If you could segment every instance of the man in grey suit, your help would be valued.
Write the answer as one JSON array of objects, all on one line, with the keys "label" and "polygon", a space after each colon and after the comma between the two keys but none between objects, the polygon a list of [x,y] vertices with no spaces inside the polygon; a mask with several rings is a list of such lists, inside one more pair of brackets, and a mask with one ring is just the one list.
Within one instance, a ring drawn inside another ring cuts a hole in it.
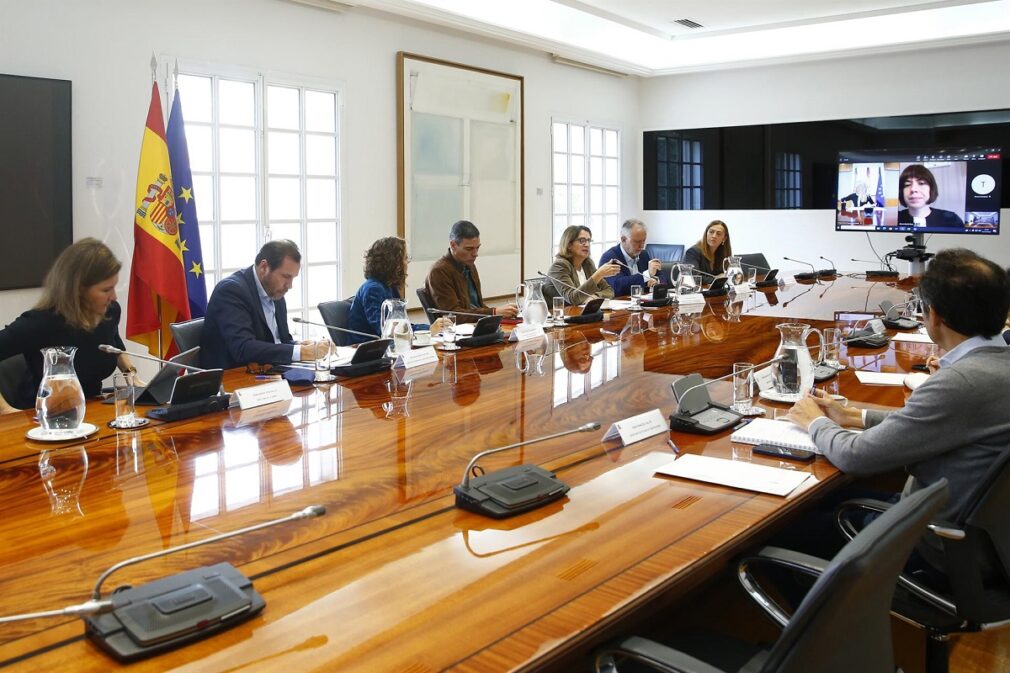
[{"label": "man in grey suit", "polygon": [[[867,475],[905,466],[909,476],[902,495],[907,495],[944,477],[950,481],[950,499],[938,518],[954,521],[967,505],[974,487],[1000,452],[1010,450],[1010,397],[1005,393],[1010,376],[1010,351],[1001,334],[1010,305],[1010,282],[1006,270],[967,249],[952,249],[939,252],[920,279],[919,290],[924,303],[923,321],[930,337],[944,352],[938,370],[914,391],[902,408],[889,412],[842,406],[819,391],[795,404],[788,418],[809,431],[815,444],[831,462],[847,473]],[[935,566],[938,557],[920,545],[920,551]],[[849,431],[839,426],[866,428],[861,434]]]}]

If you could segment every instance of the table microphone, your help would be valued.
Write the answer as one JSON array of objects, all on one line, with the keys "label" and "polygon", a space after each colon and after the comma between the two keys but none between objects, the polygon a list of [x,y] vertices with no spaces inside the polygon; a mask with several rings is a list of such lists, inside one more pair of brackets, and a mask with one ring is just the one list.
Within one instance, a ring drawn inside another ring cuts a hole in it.
[{"label": "table microphone", "polygon": [[882,268],[885,264],[889,269],[872,269],[866,271],[866,276],[869,281],[872,277],[881,278],[896,278],[900,275],[896,270],[883,260],[878,260],[874,261],[868,260],[861,260],[853,258],[849,261],[873,264],[880,264]]},{"label": "table microphone", "polygon": [[809,273],[806,272],[794,274],[794,278],[798,281],[803,280],[813,280],[820,284],[816,267],[808,262],[803,261],[787,257],[783,257],[784,260],[800,263],[811,267],[812,271]]},{"label": "table microphone", "polygon": [[827,269],[822,269],[817,271],[819,277],[830,277],[838,275],[837,270],[835,263],[831,260],[823,256],[819,256],[819,258],[825,261],[828,261],[831,267]]},{"label": "table microphone", "polygon": [[[715,382],[731,378],[739,372],[730,372],[729,374],[703,382],[701,375],[696,373],[685,376],[670,385],[679,403],[675,412],[669,416],[671,429],[699,434],[715,434],[737,424],[745,416],[725,405],[713,402],[707,393],[699,393],[689,400],[688,395],[693,391],[703,389]],[[783,354],[765,362],[752,365],[742,371],[749,371],[787,359]]]},{"label": "table microphone", "polygon": [[471,481],[471,471],[479,469],[476,464],[479,459],[491,454],[576,433],[598,430],[601,425],[597,422],[590,422],[573,429],[483,451],[475,455],[467,465],[461,482],[453,488],[456,498],[456,507],[494,518],[504,518],[531,510],[563,497],[569,490],[569,486],[558,480],[554,474],[534,465],[519,465],[476,476]]},{"label": "table microphone", "polygon": [[384,338],[374,334],[362,332],[324,323],[316,322],[303,319],[299,317],[291,317],[294,322],[299,323],[322,327],[341,332],[361,336],[368,337],[372,340],[376,340]]},{"label": "table microphone", "polygon": [[461,315],[473,317],[484,318],[491,316],[491,313],[478,313],[450,310],[445,310],[434,308],[426,310],[433,313],[450,315]]},{"label": "table microphone", "polygon": [[564,286],[576,291],[591,299],[597,298],[597,295],[584,291],[559,279],[550,276],[538,270],[536,273],[542,277],[550,280],[554,283],[559,283]]},{"label": "table microphone", "polygon": [[126,566],[280,524],[323,515],[326,507],[313,505],[285,517],[130,559],[112,566],[99,577],[90,600],[58,610],[0,617],[0,623],[56,616],[80,616],[84,618],[87,637],[120,661],[130,661],[160,653],[218,633],[258,614],[266,604],[254,588],[251,582],[229,563],[221,563],[180,573],[139,586],[117,590],[106,599],[101,598],[101,584],[115,571]]},{"label": "table microphone", "polygon": [[101,344],[97,347],[100,351],[111,354],[123,354],[148,360],[175,367],[181,369],[202,372],[208,371],[207,369],[155,357],[147,354],[130,352],[107,344]]}]

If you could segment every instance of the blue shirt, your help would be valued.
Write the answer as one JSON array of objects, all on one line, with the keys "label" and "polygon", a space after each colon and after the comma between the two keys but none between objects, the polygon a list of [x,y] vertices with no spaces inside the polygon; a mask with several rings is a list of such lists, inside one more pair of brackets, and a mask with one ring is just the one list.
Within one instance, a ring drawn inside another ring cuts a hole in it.
[{"label": "blue shirt", "polygon": [[[281,343],[276,318],[276,306],[263,287],[254,266],[252,275],[255,283],[266,323],[273,337],[274,343]],[[299,343],[293,344],[292,361],[299,361],[301,356]]]},{"label": "blue shirt", "polygon": [[991,337],[985,337],[977,335],[962,342],[939,358],[940,367],[949,367],[966,355],[977,348],[984,347],[1008,347],[1002,335],[998,335]]}]

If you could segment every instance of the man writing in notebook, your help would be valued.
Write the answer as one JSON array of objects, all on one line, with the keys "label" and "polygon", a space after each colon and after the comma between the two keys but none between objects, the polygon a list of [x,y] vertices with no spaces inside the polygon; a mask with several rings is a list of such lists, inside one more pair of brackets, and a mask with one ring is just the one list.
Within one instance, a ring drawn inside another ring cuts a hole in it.
[{"label": "man writing in notebook", "polygon": [[[919,288],[923,303],[923,321],[930,338],[945,352],[935,373],[912,393],[902,408],[893,411],[861,410],[840,405],[820,391],[798,402],[789,412],[789,419],[808,430],[818,449],[835,465],[845,472],[864,475],[905,467],[909,476],[903,492],[904,496],[945,477],[950,481],[950,498],[939,518],[955,522],[968,503],[974,487],[1000,453],[1010,447],[1010,396],[1004,395],[1010,375],[1010,351],[1001,334],[1010,304],[1010,284],[1006,270],[967,249],[950,249],[938,253],[920,280]],[[920,549],[927,561],[937,566],[939,557],[928,549]],[[849,432],[840,426],[866,429],[861,433]]]}]

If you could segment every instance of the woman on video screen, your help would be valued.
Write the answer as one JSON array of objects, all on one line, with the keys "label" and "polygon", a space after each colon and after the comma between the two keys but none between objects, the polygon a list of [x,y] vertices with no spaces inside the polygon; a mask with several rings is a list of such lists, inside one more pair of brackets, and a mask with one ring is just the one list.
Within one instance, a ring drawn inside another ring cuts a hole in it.
[{"label": "woman on video screen", "polygon": [[899,178],[899,202],[906,208],[898,211],[898,224],[913,224],[918,227],[962,228],[963,224],[961,217],[954,212],[930,207],[938,199],[939,192],[934,175],[922,164],[911,164],[904,169]]}]

